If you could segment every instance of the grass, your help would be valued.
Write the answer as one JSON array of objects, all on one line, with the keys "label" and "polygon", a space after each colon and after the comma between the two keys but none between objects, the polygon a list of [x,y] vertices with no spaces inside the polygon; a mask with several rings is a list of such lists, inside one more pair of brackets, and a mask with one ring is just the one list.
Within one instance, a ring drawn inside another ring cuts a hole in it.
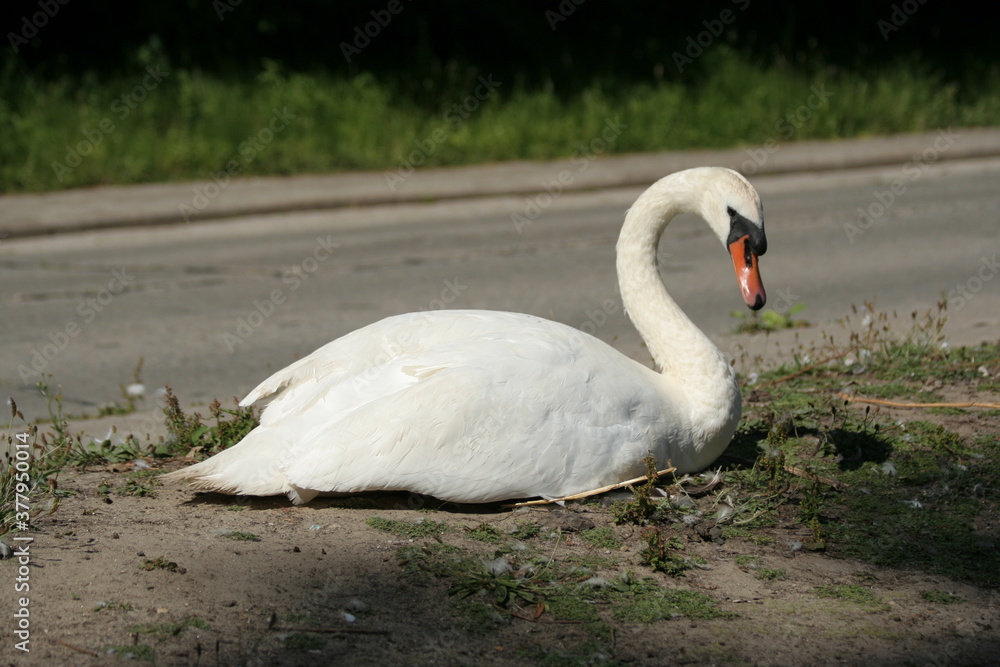
[{"label": "grass", "polygon": [[874,611],[883,611],[890,608],[869,589],[856,584],[836,585],[831,584],[818,587],[815,592],[819,597],[843,600],[868,608]]},{"label": "grass", "polygon": [[163,640],[173,637],[180,636],[187,628],[208,629],[212,627],[209,623],[196,617],[188,617],[180,621],[171,623],[165,623],[133,626],[129,630],[130,633],[149,635],[157,639]]},{"label": "grass", "polygon": [[[948,126],[988,126],[1000,123],[1000,74],[994,69],[978,86],[959,89],[928,69],[908,64],[869,73],[817,68],[808,75],[781,65],[756,66],[720,43],[703,56],[705,75],[696,86],[673,82],[625,85],[600,82],[565,100],[549,90],[526,89],[504,80],[464,118],[448,111],[474,91],[454,89],[427,97],[438,102],[424,105],[367,73],[346,80],[321,73],[290,72],[267,60],[252,80],[235,80],[174,68],[131,109],[117,101],[147,75],[141,70],[131,77],[40,80],[0,71],[0,133],[9,139],[0,145],[0,192],[25,192],[100,185],[177,180],[208,181],[231,161],[240,176],[367,169],[389,171],[418,162],[417,168],[519,159],[590,158],[600,154],[747,145],[757,147],[773,142],[919,131]],[[598,141],[610,123],[619,126],[612,141]],[[283,128],[273,133],[267,127],[278,113]],[[804,107],[812,95],[813,110]]]},{"label": "grass", "polygon": [[803,304],[794,304],[783,313],[773,309],[765,310],[761,312],[754,311],[749,314],[739,311],[731,311],[731,316],[741,321],[736,329],[736,333],[753,333],[777,331],[785,329],[809,327],[810,323],[804,320],[793,319],[794,315],[807,307]]},{"label": "grass", "polygon": [[922,599],[935,604],[941,604],[946,605],[951,604],[955,604],[964,602],[963,598],[954,594],[945,591],[937,590],[928,590],[922,592],[921,595]]},{"label": "grass", "polygon": [[446,523],[422,518],[414,522],[407,522],[375,516],[366,519],[366,524],[376,529],[401,537],[412,539],[418,539],[443,534],[451,529]]}]

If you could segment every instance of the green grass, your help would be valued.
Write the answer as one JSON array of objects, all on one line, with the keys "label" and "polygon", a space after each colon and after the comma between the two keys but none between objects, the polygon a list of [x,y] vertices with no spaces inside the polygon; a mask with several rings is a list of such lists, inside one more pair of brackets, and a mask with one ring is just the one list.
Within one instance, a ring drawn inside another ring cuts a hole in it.
[{"label": "green grass", "polygon": [[[756,66],[721,44],[703,56],[705,76],[696,85],[671,82],[626,85],[596,83],[572,98],[560,98],[550,91],[529,90],[505,80],[465,118],[447,113],[475,90],[450,90],[436,96],[439,106],[418,103],[392,85],[365,74],[346,80],[319,73],[289,72],[267,60],[253,80],[235,80],[174,68],[131,109],[120,102],[147,74],[139,71],[134,77],[37,80],[7,72],[0,75],[0,191],[17,192],[171,180],[208,180],[232,159],[241,175],[312,173],[357,169],[394,170],[416,149],[419,167],[520,159],[587,158],[596,154],[747,145],[758,148],[766,143],[927,130],[947,126],[988,126],[1000,124],[1000,74],[994,69],[978,87],[958,89],[927,69],[912,64],[863,73],[825,67],[807,75],[782,65]],[[612,141],[590,145],[610,122],[622,124]],[[284,128],[269,136],[266,130],[276,110],[286,117]],[[798,120],[786,119],[805,107]]]},{"label": "green grass", "polygon": [[161,640],[179,636],[188,628],[208,629],[212,626],[207,622],[196,617],[188,617],[180,621],[171,623],[166,623],[143,625],[139,625],[129,628],[130,633],[149,635]]},{"label": "green grass", "polygon": [[261,541],[261,537],[252,533],[241,531],[229,531],[224,534],[225,538],[236,541],[255,542]]},{"label": "green grass", "polygon": [[407,522],[374,516],[366,519],[366,524],[376,529],[402,537],[416,539],[441,535],[451,529],[446,523],[422,518],[415,522]]},{"label": "green grass", "polygon": [[869,608],[873,611],[883,611],[890,608],[870,590],[857,584],[835,585],[831,584],[818,587],[816,591],[817,595],[824,598],[832,598],[851,602],[861,606]]},{"label": "green grass", "polygon": [[614,530],[610,527],[598,527],[581,532],[581,538],[596,548],[612,550],[619,549],[623,543],[614,536]]},{"label": "green grass", "polygon": [[964,602],[964,599],[954,594],[939,590],[928,590],[922,592],[921,595],[922,599],[937,604],[955,604]]}]

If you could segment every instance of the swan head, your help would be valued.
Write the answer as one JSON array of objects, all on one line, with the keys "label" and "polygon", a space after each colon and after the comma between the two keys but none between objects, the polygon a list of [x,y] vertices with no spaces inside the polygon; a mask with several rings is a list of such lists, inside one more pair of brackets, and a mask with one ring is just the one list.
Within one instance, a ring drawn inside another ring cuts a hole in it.
[{"label": "swan head", "polygon": [[705,220],[728,249],[732,259],[741,293],[746,304],[753,310],[761,310],[767,299],[758,268],[758,257],[766,252],[767,242],[764,229],[763,206],[755,189],[741,174],[729,169],[709,167],[690,171],[698,172],[701,196],[695,211]]}]

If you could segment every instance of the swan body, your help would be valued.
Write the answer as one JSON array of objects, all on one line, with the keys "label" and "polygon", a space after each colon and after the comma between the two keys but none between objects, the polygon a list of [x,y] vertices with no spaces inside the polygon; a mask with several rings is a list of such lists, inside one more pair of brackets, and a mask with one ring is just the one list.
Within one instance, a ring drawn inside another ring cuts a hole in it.
[{"label": "swan body", "polygon": [[298,505],[322,493],[350,493],[375,490],[405,490],[457,502],[485,502],[539,496],[551,499],[593,489],[644,474],[643,459],[651,453],[662,465],[669,461],[683,473],[708,467],[728,445],[740,419],[741,399],[738,384],[726,358],[668,296],[656,266],[656,247],[669,220],[680,212],[698,212],[730,250],[744,299],[751,308],[762,308],[765,298],[756,258],[766,250],[761,203],[752,186],[736,172],[719,168],[699,168],[671,174],[650,187],[629,210],[618,243],[617,265],[623,303],[661,372],[645,367],[592,336],[565,325],[525,314],[467,310],[419,312],[386,318],[341,337],[269,377],[240,402],[245,406],[274,395],[261,417],[261,423],[236,446],[163,478],[188,481],[197,490],[249,495],[286,495]]}]

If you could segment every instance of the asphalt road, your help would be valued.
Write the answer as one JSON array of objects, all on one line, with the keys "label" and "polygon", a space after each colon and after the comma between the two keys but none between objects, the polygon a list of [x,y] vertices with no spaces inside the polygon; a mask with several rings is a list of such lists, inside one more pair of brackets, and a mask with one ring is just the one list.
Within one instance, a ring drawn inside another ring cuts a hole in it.
[{"label": "asphalt road", "polygon": [[[637,359],[648,361],[637,336],[623,316],[614,273],[614,244],[624,214],[639,188],[559,195],[535,216],[524,196],[247,217],[188,225],[69,234],[4,241],[0,247],[0,279],[3,285],[0,325],[0,393],[12,396],[29,417],[44,415],[46,406],[34,387],[42,372],[61,388],[68,413],[93,413],[102,404],[120,397],[120,385],[132,383],[132,370],[142,358],[142,379],[150,390],[168,383],[186,403],[244,395],[267,375],[340,335],[391,314],[434,308],[479,308],[532,313],[584,328]],[[884,310],[924,311],[951,292],[949,335],[954,344],[1000,339],[1000,187],[1000,159],[972,160],[754,178],[764,201],[769,248],[760,265],[771,306],[780,311],[799,301],[808,307],[799,317],[822,325],[871,299]],[[724,348],[733,346],[734,310],[744,310],[726,251],[700,222],[682,217],[667,230],[660,249],[661,266],[669,290],[694,320]],[[511,217],[515,212],[533,219],[517,228]]]}]

